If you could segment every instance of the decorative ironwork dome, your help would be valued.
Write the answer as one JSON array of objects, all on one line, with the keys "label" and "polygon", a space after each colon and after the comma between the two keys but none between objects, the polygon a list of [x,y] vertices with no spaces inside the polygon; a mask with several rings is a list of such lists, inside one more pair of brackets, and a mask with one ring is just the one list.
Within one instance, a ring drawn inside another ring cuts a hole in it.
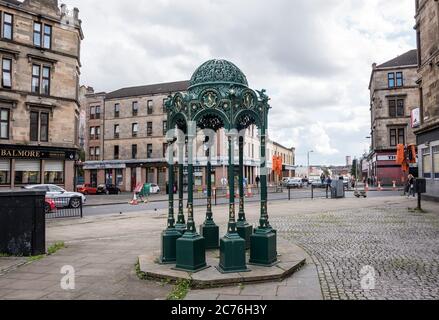
[{"label": "decorative ironwork dome", "polygon": [[248,87],[248,82],[246,77],[242,71],[234,64],[226,60],[220,59],[214,59],[206,62],[199,67],[195,72],[192,77],[190,81],[190,88],[203,85],[214,84],[229,84],[240,85]]}]

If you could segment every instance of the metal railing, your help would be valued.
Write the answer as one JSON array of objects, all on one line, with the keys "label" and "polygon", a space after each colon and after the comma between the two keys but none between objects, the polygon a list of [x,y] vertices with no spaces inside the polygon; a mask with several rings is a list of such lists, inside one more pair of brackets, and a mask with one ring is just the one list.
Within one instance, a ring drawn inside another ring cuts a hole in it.
[{"label": "metal railing", "polygon": [[51,199],[46,199],[45,204],[46,219],[71,218],[83,218],[83,204],[81,198],[66,198],[61,197],[57,198]]}]

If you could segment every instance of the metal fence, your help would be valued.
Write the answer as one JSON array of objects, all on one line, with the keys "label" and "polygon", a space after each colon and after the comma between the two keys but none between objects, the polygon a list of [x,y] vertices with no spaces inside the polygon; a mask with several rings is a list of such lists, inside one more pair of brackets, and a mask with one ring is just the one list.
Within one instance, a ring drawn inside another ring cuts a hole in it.
[{"label": "metal fence", "polygon": [[46,219],[69,218],[83,218],[83,204],[81,198],[56,198],[54,199],[46,199],[45,205]]}]

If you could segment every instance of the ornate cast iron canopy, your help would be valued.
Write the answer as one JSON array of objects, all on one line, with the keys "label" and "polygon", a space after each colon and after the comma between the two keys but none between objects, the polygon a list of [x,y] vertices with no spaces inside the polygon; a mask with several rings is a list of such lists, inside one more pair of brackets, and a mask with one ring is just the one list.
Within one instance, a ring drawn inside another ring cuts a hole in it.
[{"label": "ornate cast iron canopy", "polygon": [[188,122],[192,121],[196,123],[199,128],[217,130],[221,128],[242,130],[247,128],[251,125],[256,125],[261,129],[266,129],[269,109],[269,97],[265,94],[266,90],[256,91],[249,89],[247,79],[240,69],[230,62],[225,60],[209,60],[200,66],[192,76],[187,94],[178,93],[169,96],[166,102],[166,106],[168,113],[168,129],[178,128],[186,132]]}]

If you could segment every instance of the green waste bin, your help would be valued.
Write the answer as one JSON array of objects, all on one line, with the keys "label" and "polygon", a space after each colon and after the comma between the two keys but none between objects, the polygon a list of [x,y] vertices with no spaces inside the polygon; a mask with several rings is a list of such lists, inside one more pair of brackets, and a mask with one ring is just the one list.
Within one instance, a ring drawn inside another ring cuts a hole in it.
[{"label": "green waste bin", "polygon": [[151,193],[151,184],[144,184],[144,185],[139,195],[143,197],[148,197]]}]

